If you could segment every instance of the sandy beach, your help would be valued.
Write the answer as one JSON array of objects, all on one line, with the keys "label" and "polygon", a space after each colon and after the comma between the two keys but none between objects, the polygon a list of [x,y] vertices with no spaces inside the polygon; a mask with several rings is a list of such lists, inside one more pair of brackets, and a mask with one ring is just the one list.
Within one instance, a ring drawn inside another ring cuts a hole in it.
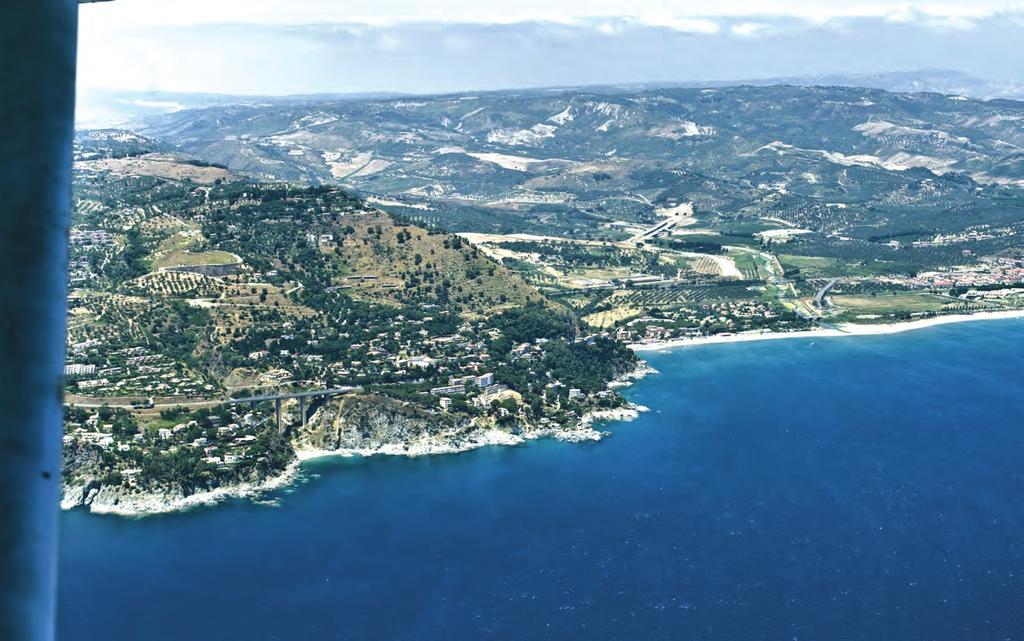
[{"label": "sandy beach", "polygon": [[918,330],[941,325],[964,322],[1024,318],[1024,310],[1007,310],[991,312],[981,312],[974,314],[951,315],[941,316],[900,323],[884,324],[857,324],[849,323],[838,325],[833,328],[820,328],[811,330],[794,332],[758,332],[679,339],[628,345],[635,351],[653,351],[705,345],[799,338],[840,337],[893,334]]}]

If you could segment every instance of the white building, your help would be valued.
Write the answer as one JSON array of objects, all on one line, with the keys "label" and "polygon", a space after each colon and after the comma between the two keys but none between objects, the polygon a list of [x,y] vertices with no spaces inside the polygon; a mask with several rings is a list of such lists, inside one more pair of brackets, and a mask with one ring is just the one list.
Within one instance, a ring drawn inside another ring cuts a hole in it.
[{"label": "white building", "polygon": [[430,393],[435,396],[458,395],[465,395],[465,385],[450,385],[448,386],[439,387],[431,389]]},{"label": "white building", "polygon": [[64,372],[65,376],[69,376],[90,375],[96,373],[96,366],[91,364],[70,364],[65,366],[65,370]]},{"label": "white building", "polygon": [[425,356],[418,357],[408,358],[407,363],[409,367],[422,368],[428,368],[434,365],[436,361],[432,358]]}]

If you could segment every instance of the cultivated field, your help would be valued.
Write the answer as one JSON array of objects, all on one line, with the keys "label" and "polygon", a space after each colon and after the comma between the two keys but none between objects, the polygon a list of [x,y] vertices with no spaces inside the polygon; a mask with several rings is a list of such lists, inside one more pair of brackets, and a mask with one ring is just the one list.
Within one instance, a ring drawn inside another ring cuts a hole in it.
[{"label": "cultivated field", "polygon": [[617,322],[641,315],[641,310],[631,307],[616,307],[610,310],[595,313],[583,318],[584,322],[594,328],[603,329],[613,327]]}]

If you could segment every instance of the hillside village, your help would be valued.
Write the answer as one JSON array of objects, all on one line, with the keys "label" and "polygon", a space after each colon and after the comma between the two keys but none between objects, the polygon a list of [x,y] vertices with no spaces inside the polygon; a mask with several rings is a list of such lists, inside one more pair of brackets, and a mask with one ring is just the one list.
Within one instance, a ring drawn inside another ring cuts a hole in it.
[{"label": "hillside village", "polygon": [[[607,384],[640,366],[634,354],[604,333],[588,332],[569,311],[552,303],[526,281],[461,238],[409,224],[372,209],[338,189],[264,185],[237,180],[207,184],[175,177],[127,175],[80,166],[73,234],[67,376],[66,499],[70,504],[134,505],[160,493],[182,496],[269,479],[284,472],[302,441],[307,448],[320,415],[367,401],[375,410],[409,417],[435,448],[472,446],[479,432],[503,432],[507,438],[565,434],[577,438],[588,413],[622,407],[625,403]],[[291,390],[329,389],[350,387],[352,394],[313,405],[301,419],[293,402],[286,404],[285,430],[275,430],[273,403],[234,406],[231,399]],[[347,450],[414,446],[415,434],[382,435],[352,424]]]}]

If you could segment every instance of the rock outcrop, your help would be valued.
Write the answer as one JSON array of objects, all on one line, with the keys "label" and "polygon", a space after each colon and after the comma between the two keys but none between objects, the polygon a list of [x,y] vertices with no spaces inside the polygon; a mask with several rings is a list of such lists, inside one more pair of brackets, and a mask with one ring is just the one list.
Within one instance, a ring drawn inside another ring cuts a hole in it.
[{"label": "rock outcrop", "polygon": [[422,447],[432,451],[446,451],[459,448],[462,443],[470,439],[478,427],[468,420],[459,421],[447,414],[430,412],[384,397],[373,395],[355,395],[332,400],[317,410],[305,429],[298,429],[292,441],[299,453],[305,452],[398,453],[404,450],[414,454]]}]

